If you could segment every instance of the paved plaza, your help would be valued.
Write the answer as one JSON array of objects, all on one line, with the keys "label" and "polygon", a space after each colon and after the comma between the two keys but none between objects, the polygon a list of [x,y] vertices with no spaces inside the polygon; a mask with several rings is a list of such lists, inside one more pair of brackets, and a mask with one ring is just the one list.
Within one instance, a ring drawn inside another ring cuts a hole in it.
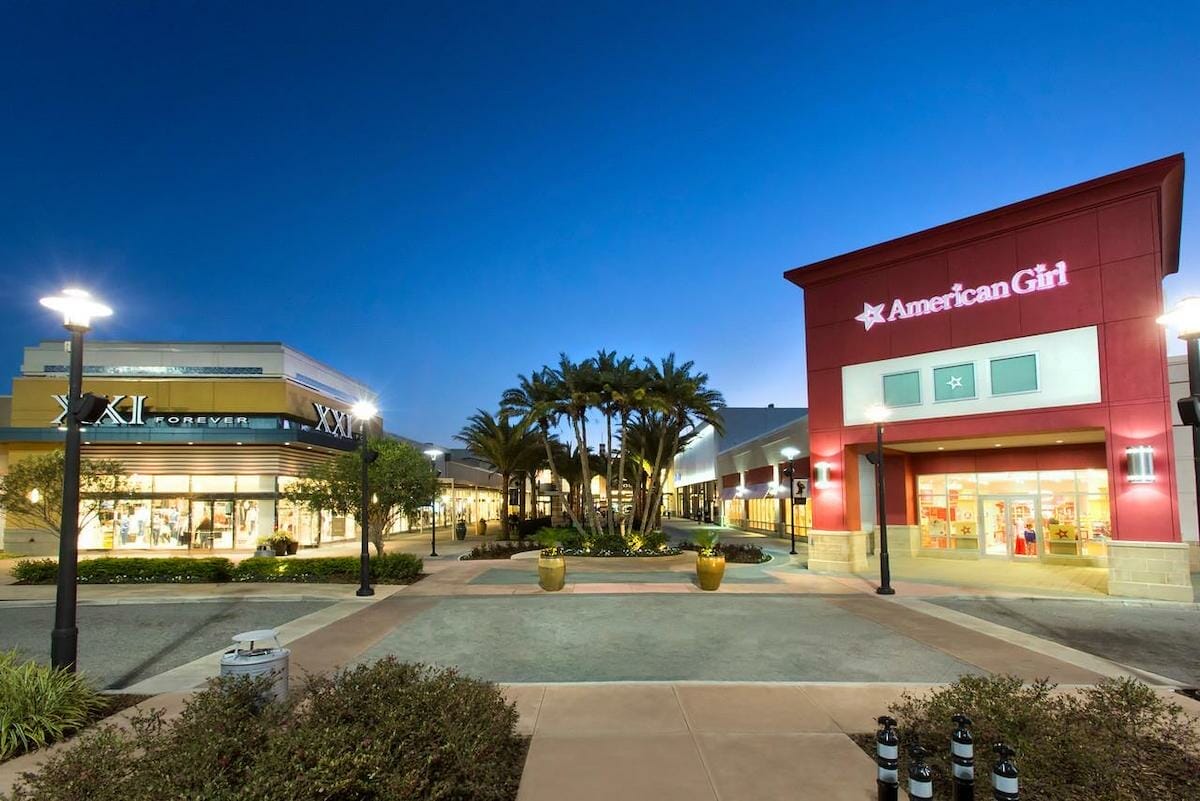
[{"label": "paved plaza", "polygon": [[[213,674],[233,632],[273,626],[292,653],[292,678],[386,656],[452,667],[501,684],[521,713],[521,730],[532,737],[520,799],[776,799],[782,797],[867,800],[874,794],[872,765],[846,734],[871,730],[871,721],[907,688],[918,692],[966,674],[1011,673],[1028,680],[1046,677],[1065,686],[1090,684],[1109,676],[1135,676],[1171,695],[1174,686],[1200,682],[1195,666],[1200,606],[1110,599],[1090,585],[1089,573],[998,571],[991,578],[966,570],[959,585],[947,579],[942,562],[923,572],[901,561],[892,598],[875,595],[875,575],[815,575],[804,568],[804,550],[793,560],[784,541],[726,532],[726,539],[758,542],[773,558],[763,565],[729,565],[720,592],[704,593],[695,585],[692,553],[654,559],[569,559],[565,591],[549,594],[537,588],[535,555],[499,561],[460,561],[456,557],[474,543],[444,543],[442,558],[425,560],[427,577],[411,586],[378,587],[374,598],[356,599],[353,586],[268,584],[82,586],[80,590],[81,667],[106,686],[150,695],[171,713]],[[0,644],[45,659],[52,616],[53,587],[0,586]],[[0,766],[0,792],[5,792],[17,770],[28,770],[44,757],[35,753]],[[406,536],[398,547],[420,553],[428,534]],[[675,525],[675,536],[687,536],[689,524]],[[1172,694],[1198,713],[1200,705]]]}]

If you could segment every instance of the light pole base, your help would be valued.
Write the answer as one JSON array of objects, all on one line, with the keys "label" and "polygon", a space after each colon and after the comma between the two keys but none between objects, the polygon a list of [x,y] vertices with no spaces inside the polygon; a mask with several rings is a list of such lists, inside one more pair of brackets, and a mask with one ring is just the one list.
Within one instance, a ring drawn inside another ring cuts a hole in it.
[{"label": "light pole base", "polygon": [[374,595],[375,593],[374,589],[370,587],[366,587],[364,588],[360,587],[356,592],[356,596],[361,597],[369,597]]},{"label": "light pole base", "polygon": [[881,586],[876,589],[876,594],[883,595],[895,595],[895,590],[890,586]]},{"label": "light pole base", "polygon": [[437,557],[439,556],[435,550],[430,552],[430,557]]}]

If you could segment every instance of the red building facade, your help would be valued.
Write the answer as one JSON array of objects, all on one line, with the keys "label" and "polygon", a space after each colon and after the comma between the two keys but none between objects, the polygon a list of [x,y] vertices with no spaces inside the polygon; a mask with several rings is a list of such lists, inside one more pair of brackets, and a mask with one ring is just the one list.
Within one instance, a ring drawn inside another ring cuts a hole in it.
[{"label": "red building facade", "polygon": [[[1109,565],[1110,583],[1169,584],[1178,579],[1179,527],[1164,330],[1155,322],[1163,307],[1162,279],[1178,269],[1184,162],[1181,154],[885,243],[788,271],[784,276],[805,291],[813,530],[830,536],[813,550],[815,561],[859,561],[855,533],[874,527],[873,474],[862,456],[875,445],[869,407],[885,406],[887,521],[911,555],[1020,558]],[[1140,588],[1128,594],[1174,596]]]}]

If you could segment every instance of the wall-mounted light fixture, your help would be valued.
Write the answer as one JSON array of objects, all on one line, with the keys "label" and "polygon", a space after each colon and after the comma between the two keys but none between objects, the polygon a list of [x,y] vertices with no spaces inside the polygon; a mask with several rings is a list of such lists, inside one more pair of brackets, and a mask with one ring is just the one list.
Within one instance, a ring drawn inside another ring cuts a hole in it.
[{"label": "wall-mounted light fixture", "polygon": [[1153,459],[1153,447],[1145,445],[1127,447],[1125,451],[1126,457],[1127,478],[1130,483],[1154,483],[1155,477]]},{"label": "wall-mounted light fixture", "polygon": [[768,488],[769,493],[773,495],[777,494],[779,487],[778,482],[773,481],[769,483]]},{"label": "wall-mounted light fixture", "polygon": [[817,462],[814,466],[814,483],[817,488],[825,488],[831,485],[831,478],[833,466],[830,462]]},{"label": "wall-mounted light fixture", "polygon": [[739,485],[736,489],[736,495],[741,498],[746,492],[746,487]]}]

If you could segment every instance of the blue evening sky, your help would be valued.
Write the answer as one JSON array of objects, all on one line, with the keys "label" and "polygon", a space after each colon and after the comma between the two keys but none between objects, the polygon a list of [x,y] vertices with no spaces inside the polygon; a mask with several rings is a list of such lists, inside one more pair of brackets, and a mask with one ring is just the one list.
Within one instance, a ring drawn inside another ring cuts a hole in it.
[{"label": "blue evening sky", "polygon": [[[0,371],[17,374],[21,347],[62,333],[36,299],[69,283],[89,287],[117,308],[117,316],[96,326],[97,338],[284,341],[377,387],[390,430],[445,442],[475,407],[491,408],[516,375],[553,360],[560,349],[582,358],[602,346],[637,355],[677,354],[696,361],[733,405],[805,404],[801,292],[780,277],[784,270],[1180,151],[1200,157],[1200,3],[693,3],[227,3],[223,2],[5,3],[0,51]],[[1199,291],[1200,196],[1186,188],[1183,265],[1167,292]]]}]

